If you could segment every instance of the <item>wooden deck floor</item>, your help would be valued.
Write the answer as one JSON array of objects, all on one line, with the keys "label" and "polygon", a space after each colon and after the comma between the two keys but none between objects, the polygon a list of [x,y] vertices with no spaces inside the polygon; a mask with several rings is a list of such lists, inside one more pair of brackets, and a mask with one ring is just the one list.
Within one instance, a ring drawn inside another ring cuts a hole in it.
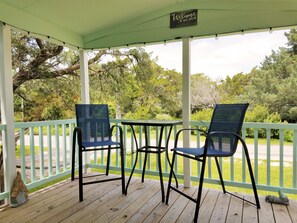
[{"label": "wooden deck floor", "polygon": [[[128,222],[134,223],[145,222],[149,223],[154,222],[162,222],[166,223],[179,222],[183,223],[192,222],[194,207],[194,203],[181,196],[174,192],[171,193],[169,205],[161,204],[160,182],[146,179],[142,184],[138,178],[134,178],[130,184],[127,196],[122,195],[119,181],[88,185],[84,187],[85,193],[83,202],[78,202],[78,181],[71,182],[70,180],[60,183],[31,195],[28,202],[16,208],[5,207],[0,209],[0,223],[21,222],[43,222],[52,223],[63,222],[100,222],[104,223],[111,222]],[[297,202],[290,200],[290,205],[286,206],[266,203],[263,197],[260,198],[262,208],[258,210],[253,206],[229,195],[216,190],[206,189],[202,192],[204,196],[199,217],[199,222],[253,222],[270,223],[275,222],[280,223],[297,222]],[[185,190],[190,194],[195,196],[196,192],[195,188]],[[246,199],[254,199],[249,194]]]}]

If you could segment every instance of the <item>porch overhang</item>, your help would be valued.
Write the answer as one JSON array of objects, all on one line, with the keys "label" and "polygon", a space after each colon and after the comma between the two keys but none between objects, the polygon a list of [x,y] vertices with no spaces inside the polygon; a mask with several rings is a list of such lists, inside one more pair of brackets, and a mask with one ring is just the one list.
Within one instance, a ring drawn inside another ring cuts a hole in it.
[{"label": "porch overhang", "polygon": [[[245,31],[258,31],[272,28],[287,27],[293,26],[297,24],[297,1],[289,0],[161,0],[140,1],[136,0],[124,1],[92,0],[78,0],[74,1],[70,0],[31,0],[27,1],[19,0],[0,0],[0,21],[11,26],[37,36],[41,35],[48,39],[82,49],[95,49],[135,45],[168,41],[172,41],[186,37],[204,37],[216,35],[223,35]],[[198,20],[197,25],[180,28],[170,29],[170,13],[191,9],[198,9]]]}]

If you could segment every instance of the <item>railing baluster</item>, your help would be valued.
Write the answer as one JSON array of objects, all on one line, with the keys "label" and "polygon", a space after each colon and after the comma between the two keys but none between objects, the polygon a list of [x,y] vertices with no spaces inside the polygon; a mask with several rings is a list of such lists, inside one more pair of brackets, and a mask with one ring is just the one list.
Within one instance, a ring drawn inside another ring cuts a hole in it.
[{"label": "railing baluster", "polygon": [[60,142],[59,137],[59,127],[56,123],[55,128],[55,140],[56,144],[55,142],[56,150],[56,173],[60,173],[60,145],[59,140]]},{"label": "railing baluster", "polygon": [[21,158],[20,156],[21,162],[21,170],[22,178],[25,184],[26,182],[27,184],[26,169],[26,163],[25,146],[25,133],[24,128],[20,128],[20,154]]},{"label": "railing baluster", "polygon": [[71,158],[72,156],[73,141],[72,143],[73,136],[73,130],[72,126],[74,126],[70,123],[68,124],[69,130],[69,147],[70,161],[70,169],[72,164],[72,162],[71,164],[72,160]]},{"label": "railing baluster", "polygon": [[234,156],[233,156],[231,157],[230,158],[230,181],[234,182]]},{"label": "railing baluster", "polygon": [[52,176],[53,174],[53,167],[52,152],[52,138],[51,129],[51,125],[49,125],[47,126],[48,138],[48,166],[49,164],[48,168],[49,176]]},{"label": "railing baluster", "polygon": [[[117,167],[118,166],[120,165],[119,162],[119,154],[120,156],[119,152],[121,151],[117,150],[116,151],[116,162],[115,162]],[[116,133],[116,141],[119,141],[119,129],[118,128],[115,129],[116,131],[115,135]]]},{"label": "railing baluster", "polygon": [[293,188],[297,188],[297,184],[296,180],[297,176],[297,130],[294,130],[293,133],[293,175],[292,179],[293,183],[292,181]]},{"label": "railing baluster", "polygon": [[283,183],[284,175],[284,142],[283,144],[284,138],[284,130],[280,130],[280,154],[279,165],[280,163],[279,168],[280,168],[279,171],[279,185],[280,187],[284,187],[284,181]]},{"label": "railing baluster", "polygon": [[31,165],[31,169],[30,167],[31,173],[31,182],[34,182],[36,180],[36,176],[35,167],[36,167],[35,162],[36,161],[35,158],[35,153],[34,136],[34,127],[30,127],[29,133],[30,135],[30,151]]},{"label": "railing baluster", "polygon": [[67,147],[66,132],[66,124],[62,124],[62,130],[63,146],[63,170],[66,171],[67,167]]},{"label": "railing baluster", "polygon": [[266,141],[267,145],[266,154],[266,184],[269,185],[271,184],[270,176],[271,168],[270,169],[271,161],[271,145],[270,141],[271,135],[271,131],[272,130],[268,129],[266,131]]},{"label": "railing baluster", "polygon": [[123,131],[123,138],[124,148],[125,154],[124,158],[125,166],[126,167],[128,166],[127,161],[127,155],[128,157],[127,148],[127,127],[122,125]]},{"label": "railing baluster", "polygon": [[[139,148],[142,147],[142,128],[143,127],[139,126],[139,138],[138,136],[139,144]],[[141,169],[143,165],[143,160],[142,155],[139,154],[139,168]],[[134,165],[134,162],[133,163]]]},{"label": "railing baluster", "polygon": [[[178,168],[179,162],[177,158],[177,155],[174,161],[174,172],[177,173],[178,173]],[[174,125],[175,132],[174,130],[174,134],[174,136],[177,136],[176,135],[178,130],[176,125],[175,127]],[[176,138],[174,137],[173,141],[174,140],[176,140],[174,139]],[[170,161],[172,160],[171,158]],[[173,145],[174,147],[174,144]],[[170,149],[169,150],[170,152]]]},{"label": "railing baluster", "polygon": [[[196,146],[198,147],[196,148],[200,148],[201,146],[201,132],[199,131],[198,130],[196,138],[197,142]],[[196,162],[197,164],[197,170],[198,176],[200,174],[201,164],[201,162]]]},{"label": "railing baluster", "polygon": [[212,161],[211,157],[207,157],[208,169],[208,178],[210,178],[211,180],[212,176],[212,168],[211,170],[212,166],[211,164],[212,164],[211,160]]},{"label": "railing baluster", "polygon": [[[130,133],[131,137],[130,138],[131,142],[130,140],[131,144],[131,166],[130,164],[131,168],[132,168],[135,161],[135,155],[133,154],[136,154],[135,149],[136,151],[136,147],[133,134],[131,128],[130,129]],[[135,133],[136,135],[136,132]]]},{"label": "railing baluster", "polygon": [[[151,154],[149,153],[147,157],[148,157],[147,164],[146,162],[147,168],[145,169],[150,170],[151,170]],[[148,141],[147,145],[151,145],[151,127],[148,127]],[[158,166],[156,164],[155,171],[159,170],[158,169]]]},{"label": "railing baluster", "polygon": [[256,128],[254,134],[254,170],[253,170],[254,172],[255,182],[258,183],[258,128]]},{"label": "railing baluster", "polygon": [[[242,182],[245,183],[246,181],[246,158],[243,148],[241,148],[241,150],[242,158],[241,156],[242,162]],[[244,141],[246,138],[246,130],[244,127],[242,130],[242,137]],[[248,147],[248,151],[250,152],[250,150]]]},{"label": "railing baluster", "polygon": [[44,177],[44,150],[43,135],[43,127],[41,126],[39,126],[39,143],[40,159],[40,178],[43,179]]}]

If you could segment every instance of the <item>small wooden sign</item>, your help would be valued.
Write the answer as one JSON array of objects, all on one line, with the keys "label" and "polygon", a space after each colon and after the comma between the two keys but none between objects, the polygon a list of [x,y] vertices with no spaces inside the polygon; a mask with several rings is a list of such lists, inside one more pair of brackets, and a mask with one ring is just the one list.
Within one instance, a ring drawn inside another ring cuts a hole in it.
[{"label": "small wooden sign", "polygon": [[170,13],[170,28],[178,28],[182,27],[191,26],[197,25],[198,11],[197,9],[193,9],[189,10]]}]

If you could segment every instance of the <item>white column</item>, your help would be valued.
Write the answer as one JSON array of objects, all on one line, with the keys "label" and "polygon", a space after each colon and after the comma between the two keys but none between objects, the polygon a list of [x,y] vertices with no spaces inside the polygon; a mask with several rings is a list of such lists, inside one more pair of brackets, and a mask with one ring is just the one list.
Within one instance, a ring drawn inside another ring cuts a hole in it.
[{"label": "white column", "polygon": [[[183,128],[189,128],[190,126],[190,113],[191,115],[190,108],[190,56],[190,47],[191,43],[189,38],[184,38],[183,41],[183,83],[182,90],[183,88],[182,97],[183,102],[182,106]],[[183,161],[184,171],[184,186],[186,187],[190,187],[191,185],[190,174],[191,172],[190,161],[189,159],[184,157]],[[189,147],[190,145],[190,132],[188,131],[184,131],[183,136],[183,146],[185,147]]]},{"label": "white column", "polygon": [[[87,52],[83,50],[81,50],[80,53],[80,71],[81,89],[81,102],[84,104],[88,104],[90,103],[89,88],[89,82],[88,65],[88,61]],[[84,163],[89,164],[90,162],[90,153],[84,153]],[[86,172],[90,171],[89,170],[87,167],[83,170]]]},{"label": "white column", "polygon": [[[16,158],[15,145],[14,122],[14,113],[13,90],[13,81],[11,51],[11,30],[9,26],[4,24],[0,23],[0,86],[1,108],[1,116],[2,124],[6,124],[6,131],[3,137],[3,150],[4,170],[5,186],[6,190],[10,192],[13,186],[14,181],[16,176]],[[5,203],[9,202],[8,198]]]},{"label": "white column", "polygon": [[91,103],[90,102],[89,89],[89,83],[88,66],[88,61],[87,52],[82,50],[80,52],[80,69],[81,87],[81,97],[82,103],[87,104]]}]

